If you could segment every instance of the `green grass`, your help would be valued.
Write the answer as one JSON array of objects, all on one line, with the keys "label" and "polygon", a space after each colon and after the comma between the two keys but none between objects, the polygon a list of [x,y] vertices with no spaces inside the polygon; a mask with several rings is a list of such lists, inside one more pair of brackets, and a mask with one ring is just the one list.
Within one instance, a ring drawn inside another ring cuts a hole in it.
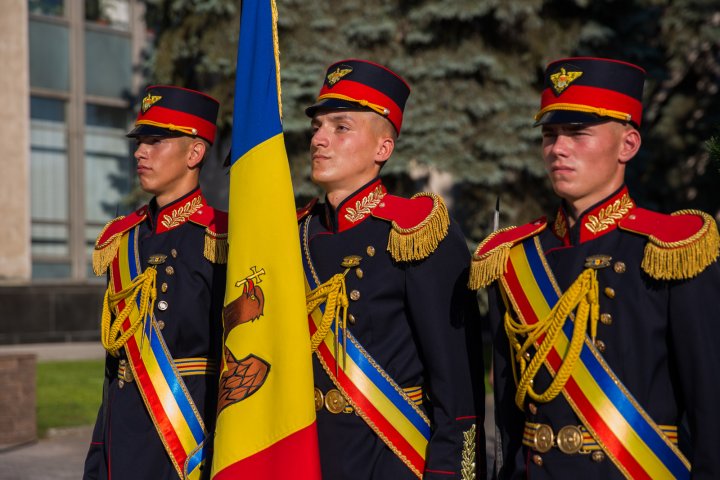
[{"label": "green grass", "polygon": [[86,425],[94,424],[102,397],[102,391],[104,364],[104,360],[41,362],[37,364],[37,425],[39,437],[44,437],[48,429]]}]

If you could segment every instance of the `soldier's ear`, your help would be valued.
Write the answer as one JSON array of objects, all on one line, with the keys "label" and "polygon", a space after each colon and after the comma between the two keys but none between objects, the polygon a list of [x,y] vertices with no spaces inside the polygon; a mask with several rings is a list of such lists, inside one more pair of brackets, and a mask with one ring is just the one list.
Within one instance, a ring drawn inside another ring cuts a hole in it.
[{"label": "soldier's ear", "polygon": [[192,169],[198,167],[202,162],[205,156],[206,150],[207,148],[206,143],[199,139],[192,139],[188,151],[188,167]]},{"label": "soldier's ear", "polygon": [[638,130],[629,125],[622,131],[619,155],[619,161],[624,164],[630,161],[638,152],[641,145],[641,136]]}]

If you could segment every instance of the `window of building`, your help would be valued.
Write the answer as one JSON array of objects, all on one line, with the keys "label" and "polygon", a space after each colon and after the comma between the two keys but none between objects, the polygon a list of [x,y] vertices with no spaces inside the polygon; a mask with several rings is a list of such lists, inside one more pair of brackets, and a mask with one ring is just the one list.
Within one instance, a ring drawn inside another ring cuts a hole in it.
[{"label": "window of building", "polygon": [[133,186],[134,173],[130,141],[125,137],[132,120],[132,97],[140,81],[133,73],[133,65],[138,63],[139,39],[144,39],[144,25],[139,24],[141,0],[29,0],[30,24],[31,135],[31,189],[32,275],[34,279],[49,278],[83,280],[94,278],[91,272],[91,256],[95,238],[105,224],[119,213],[125,213],[129,207],[124,203]]}]

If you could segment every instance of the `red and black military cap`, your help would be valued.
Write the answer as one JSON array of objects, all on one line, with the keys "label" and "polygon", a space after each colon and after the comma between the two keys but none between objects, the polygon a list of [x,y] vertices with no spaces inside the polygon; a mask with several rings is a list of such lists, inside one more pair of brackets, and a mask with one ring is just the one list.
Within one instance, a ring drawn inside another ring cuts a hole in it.
[{"label": "red and black military cap", "polygon": [[344,109],[373,111],[387,118],[393,125],[397,133],[400,134],[404,107],[410,92],[410,87],[401,77],[387,68],[378,64],[363,60],[353,59],[348,59],[334,63],[328,68],[323,85],[315,103],[305,110],[307,116],[313,117],[318,110],[337,110]]},{"label": "red and black military cap", "polygon": [[641,124],[642,110],[642,96],[645,77],[645,70],[631,63],[603,58],[577,57],[557,60],[548,65],[545,72],[545,82],[540,109],[535,116],[535,126],[549,124],[575,124],[596,123],[610,119],[631,123],[638,128]]},{"label": "red and black military cap", "polygon": [[128,137],[149,136],[167,137],[172,136],[195,136],[203,138],[212,144],[215,138],[216,130],[216,123],[219,107],[218,101],[209,96],[197,91],[174,86],[157,85],[147,87],[141,105],[135,124],[135,128],[127,134]]}]

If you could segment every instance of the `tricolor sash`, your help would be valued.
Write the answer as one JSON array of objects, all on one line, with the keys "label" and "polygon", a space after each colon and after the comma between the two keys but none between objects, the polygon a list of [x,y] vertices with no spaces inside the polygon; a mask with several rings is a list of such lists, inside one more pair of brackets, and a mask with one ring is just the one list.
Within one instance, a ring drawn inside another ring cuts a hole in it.
[{"label": "tricolor sash", "polygon": [[[680,451],[665,435],[611,370],[586,334],[579,359],[562,391],[566,399],[585,426],[626,477],[636,479],[666,479],[671,478],[688,479],[690,475],[690,464]],[[516,245],[510,251],[506,274],[500,279],[504,296],[523,324],[532,325],[546,318],[560,299],[561,293],[543,254],[537,235]],[[568,350],[573,331],[573,320],[569,316],[545,361],[545,365],[553,377],[558,371]]]},{"label": "tricolor sash", "polygon": [[[128,317],[122,324],[123,333],[138,321],[143,323],[127,341],[124,346],[135,381],[161,440],[178,474],[181,479],[199,479],[202,472],[200,467],[205,462],[206,452],[204,446],[207,436],[204,424],[160,333],[151,308],[144,319],[139,318],[141,306],[140,295],[128,300],[135,303]],[[117,254],[111,265],[109,289],[113,292],[119,292],[128,286],[141,272],[137,240],[138,226],[123,234]],[[126,300],[120,300],[115,313],[121,312],[127,305]]]},{"label": "tricolor sash", "polygon": [[[431,432],[429,419],[407,395],[366,351],[349,331],[333,324],[330,330],[317,349],[316,354],[326,373],[352,406],[356,412],[418,478],[422,478],[424,470],[426,451]],[[301,233],[306,292],[309,293],[320,284],[311,259],[307,239],[308,218]],[[326,304],[322,304],[308,315],[309,327],[311,336],[318,330]],[[346,351],[340,351],[336,359],[335,348],[337,344],[346,346]]]}]

